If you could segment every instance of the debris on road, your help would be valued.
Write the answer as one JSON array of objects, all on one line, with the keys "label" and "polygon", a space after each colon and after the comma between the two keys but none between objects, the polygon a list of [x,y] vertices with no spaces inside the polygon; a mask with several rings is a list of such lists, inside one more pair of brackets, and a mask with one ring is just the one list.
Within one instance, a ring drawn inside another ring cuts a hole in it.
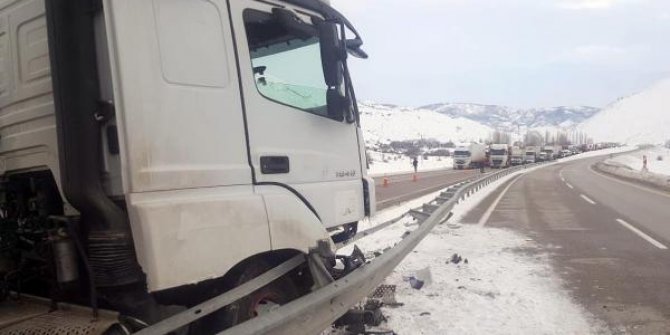
[{"label": "debris on road", "polygon": [[[432,231],[396,269],[386,280],[386,285],[397,285],[394,297],[405,305],[392,308],[381,306],[387,322],[382,324],[402,335],[455,333],[462,334],[525,334],[556,333],[556,329],[561,329],[561,333],[576,334],[606,333],[605,328],[584,308],[574,303],[558,276],[549,265],[548,255],[531,239],[510,230],[459,223],[463,213],[491,193],[479,191],[455,208],[452,223],[434,227]],[[379,248],[386,244],[394,244],[407,228],[400,225],[382,231],[363,248]],[[416,269],[429,269],[432,284],[419,283],[423,279]],[[464,266],[466,253],[469,261],[476,260],[477,266]],[[518,251],[534,249],[538,252],[530,255]],[[460,226],[456,235],[449,226]],[[505,180],[489,185],[493,189]]]},{"label": "debris on road", "polygon": [[424,284],[424,281],[418,279],[412,276],[412,277],[409,278],[409,282],[411,287],[418,290],[422,288]]}]

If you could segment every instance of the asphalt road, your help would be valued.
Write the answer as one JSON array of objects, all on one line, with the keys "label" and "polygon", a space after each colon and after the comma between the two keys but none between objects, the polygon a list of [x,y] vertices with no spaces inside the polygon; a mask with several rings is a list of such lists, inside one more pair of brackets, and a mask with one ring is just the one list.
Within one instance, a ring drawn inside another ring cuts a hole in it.
[{"label": "asphalt road", "polygon": [[590,158],[544,167],[510,180],[491,194],[475,209],[466,215],[464,221],[496,227],[505,227],[520,231],[537,241],[549,255],[554,267],[563,278],[574,299],[610,327],[614,333],[642,334],[670,334],[670,248],[670,198],[670,194],[614,178],[592,170],[591,165],[603,158]]},{"label": "asphalt road", "polygon": [[478,176],[480,174],[479,170],[442,170],[421,172],[417,173],[417,177],[416,182],[413,178],[413,173],[406,173],[387,176],[389,182],[387,186],[383,186],[383,176],[375,177],[375,181],[377,205],[378,210],[434,192],[456,183]]}]

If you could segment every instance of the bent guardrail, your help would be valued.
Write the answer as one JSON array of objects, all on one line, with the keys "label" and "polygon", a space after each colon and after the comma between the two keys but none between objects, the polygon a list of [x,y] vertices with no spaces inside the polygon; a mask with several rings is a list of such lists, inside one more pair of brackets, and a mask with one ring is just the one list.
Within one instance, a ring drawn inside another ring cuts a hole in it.
[{"label": "bent guardrail", "polygon": [[[483,187],[500,178],[539,163],[513,167],[487,174],[471,182],[455,184],[427,205],[414,210],[426,214],[418,218],[419,226],[407,235],[395,246],[340,279],[328,283],[308,294],[292,301],[274,310],[219,333],[221,335],[246,334],[318,334],[372,292],[437,224],[448,218],[454,206],[459,202]],[[207,301],[149,327],[137,333],[141,335],[162,334],[178,329],[225,306],[265,285],[304,262],[305,256],[300,254],[239,287]],[[358,233],[350,242],[339,244],[338,248],[370,235],[381,229],[399,221],[402,216]]]}]

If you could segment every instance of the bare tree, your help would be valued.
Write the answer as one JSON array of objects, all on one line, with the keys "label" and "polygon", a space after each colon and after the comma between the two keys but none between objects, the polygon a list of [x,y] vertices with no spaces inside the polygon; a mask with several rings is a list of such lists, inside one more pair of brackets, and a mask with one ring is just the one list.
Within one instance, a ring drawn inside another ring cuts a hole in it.
[{"label": "bare tree", "polygon": [[543,138],[541,134],[539,132],[535,131],[528,131],[530,132],[526,133],[524,141],[526,146],[541,146],[543,143]]},{"label": "bare tree", "polygon": [[564,132],[560,132],[557,134],[556,143],[557,144],[562,146],[566,146],[571,144],[571,142],[568,137],[568,135]]},{"label": "bare tree", "polygon": [[504,132],[499,130],[495,130],[491,135],[490,139],[492,144],[493,143],[497,143],[508,144],[511,142],[511,134],[507,132]]}]

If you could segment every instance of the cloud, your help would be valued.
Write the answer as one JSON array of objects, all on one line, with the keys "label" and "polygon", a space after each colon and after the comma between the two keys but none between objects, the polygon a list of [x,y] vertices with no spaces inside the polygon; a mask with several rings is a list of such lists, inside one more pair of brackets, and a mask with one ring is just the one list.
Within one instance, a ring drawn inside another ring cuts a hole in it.
[{"label": "cloud", "polygon": [[575,47],[559,53],[550,59],[545,65],[558,64],[567,64],[606,67],[613,67],[620,70],[636,68],[640,69],[650,65],[652,69],[659,64],[644,64],[644,60],[649,58],[651,50],[649,46],[641,45],[633,45],[624,47],[609,45],[584,45]]},{"label": "cloud", "polygon": [[573,10],[586,10],[607,9],[620,2],[622,2],[618,0],[562,0],[558,2],[558,7],[561,8]]},{"label": "cloud", "polygon": [[626,49],[617,46],[601,45],[586,45],[576,47],[566,52],[562,55],[559,58],[565,61],[570,61],[579,63],[598,62],[607,59],[615,59],[623,57],[628,53]]}]

